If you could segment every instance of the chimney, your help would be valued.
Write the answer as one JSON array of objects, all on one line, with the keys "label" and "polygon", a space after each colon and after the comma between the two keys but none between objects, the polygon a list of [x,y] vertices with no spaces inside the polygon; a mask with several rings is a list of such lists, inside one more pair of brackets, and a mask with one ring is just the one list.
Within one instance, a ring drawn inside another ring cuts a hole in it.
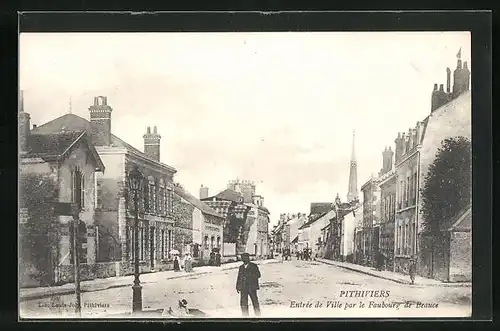
[{"label": "chimney", "polygon": [[451,71],[449,67],[447,68],[446,69],[447,77],[447,81],[446,85],[447,83],[446,92],[449,93],[450,93],[450,87]]},{"label": "chimney", "polygon": [[453,98],[457,97],[459,95],[463,92],[464,92],[465,75],[466,74],[463,68],[462,69],[461,52],[461,48],[457,54],[457,67],[454,71],[453,93]]},{"label": "chimney", "polygon": [[32,125],[33,130],[37,128],[37,125],[35,124]]},{"label": "chimney", "polygon": [[470,70],[468,69],[468,65],[466,60],[464,63],[463,71],[464,79],[464,91],[466,91],[470,89],[469,84],[470,86]]},{"label": "chimney", "polygon": [[94,104],[89,107],[90,114],[91,130],[92,141],[95,146],[111,146],[111,117],[112,109],[107,103],[107,97],[102,96],[98,96],[94,98]]},{"label": "chimney", "polygon": [[24,111],[24,100],[23,91],[20,91],[19,110],[19,116],[18,120],[19,130],[18,135],[19,133],[19,144],[20,152],[28,152],[28,141],[30,134],[30,114],[25,112]]},{"label": "chimney", "polygon": [[201,185],[200,190],[200,200],[208,198],[209,194],[208,187],[203,187],[205,186]]},{"label": "chimney", "polygon": [[146,134],[143,135],[144,141],[144,153],[151,159],[155,161],[160,162],[160,143],[161,137],[157,132],[157,128],[155,125],[152,132],[151,133],[151,129],[148,125]]},{"label": "chimney", "polygon": [[234,191],[239,192],[237,193],[242,193],[241,190],[241,185],[239,181],[236,181],[234,184]]},{"label": "chimney", "polygon": [[434,84],[434,88],[432,93],[431,96],[431,112],[432,112],[439,107],[437,107],[438,101],[438,84]]},{"label": "chimney", "polygon": [[388,171],[391,171],[392,169],[393,162],[393,158],[394,152],[392,151],[390,145],[387,152],[388,162]]}]

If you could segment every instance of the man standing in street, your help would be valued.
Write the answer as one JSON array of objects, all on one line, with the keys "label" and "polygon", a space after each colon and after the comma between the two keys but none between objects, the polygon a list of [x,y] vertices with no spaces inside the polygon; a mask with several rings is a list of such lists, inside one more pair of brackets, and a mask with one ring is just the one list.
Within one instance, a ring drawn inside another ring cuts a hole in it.
[{"label": "man standing in street", "polygon": [[248,300],[248,296],[250,296],[255,315],[256,316],[260,316],[260,307],[257,295],[257,291],[259,288],[259,282],[258,280],[261,276],[258,266],[254,263],[250,262],[250,257],[248,253],[243,253],[241,256],[243,263],[239,269],[236,285],[236,289],[240,296],[240,304],[243,316],[249,316]]}]

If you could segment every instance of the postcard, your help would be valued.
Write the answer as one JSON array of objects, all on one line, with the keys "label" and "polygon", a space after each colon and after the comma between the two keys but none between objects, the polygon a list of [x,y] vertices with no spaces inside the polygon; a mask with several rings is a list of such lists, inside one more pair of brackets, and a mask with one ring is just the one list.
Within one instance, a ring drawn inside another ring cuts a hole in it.
[{"label": "postcard", "polygon": [[416,31],[408,32],[328,32],[20,33],[19,158],[19,315],[21,319],[68,318],[126,319],[144,316],[163,320],[189,318],[360,318],[471,317],[472,305],[471,70],[471,36],[469,32]]}]

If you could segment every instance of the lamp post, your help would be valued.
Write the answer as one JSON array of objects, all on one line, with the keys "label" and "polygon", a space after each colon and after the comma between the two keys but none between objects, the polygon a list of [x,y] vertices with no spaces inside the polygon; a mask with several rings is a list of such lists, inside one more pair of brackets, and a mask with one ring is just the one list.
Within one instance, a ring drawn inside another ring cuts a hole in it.
[{"label": "lamp post", "polygon": [[138,195],[139,191],[142,187],[143,177],[137,166],[133,166],[135,167],[129,172],[128,179],[128,184],[129,188],[133,194],[135,211],[134,232],[134,267],[135,265],[134,274],[134,285],[132,286],[133,292],[133,296],[132,309],[134,313],[142,311],[142,287],[140,284],[139,274],[140,276],[139,267],[139,247],[138,224]]}]

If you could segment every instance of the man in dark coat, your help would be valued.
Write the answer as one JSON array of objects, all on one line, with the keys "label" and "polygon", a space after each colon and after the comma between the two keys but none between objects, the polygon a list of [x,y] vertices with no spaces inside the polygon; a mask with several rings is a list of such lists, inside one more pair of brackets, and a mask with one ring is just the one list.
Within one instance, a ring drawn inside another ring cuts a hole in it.
[{"label": "man in dark coat", "polygon": [[248,253],[243,253],[241,257],[243,262],[239,269],[236,285],[236,289],[240,296],[240,304],[243,316],[249,316],[248,301],[248,296],[250,296],[255,315],[260,317],[260,307],[257,295],[257,291],[259,288],[259,282],[258,280],[261,276],[258,266],[254,263],[250,262],[250,257]]}]

